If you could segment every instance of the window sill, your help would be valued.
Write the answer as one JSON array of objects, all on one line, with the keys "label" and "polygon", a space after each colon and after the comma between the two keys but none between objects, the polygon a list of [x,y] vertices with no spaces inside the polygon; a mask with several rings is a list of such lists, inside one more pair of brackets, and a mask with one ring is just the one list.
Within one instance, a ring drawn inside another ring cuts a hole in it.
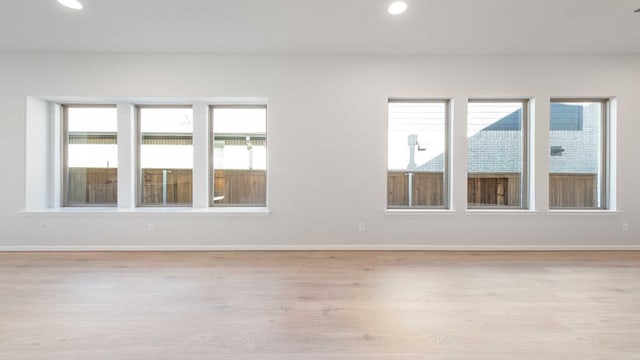
[{"label": "window sill", "polygon": [[617,210],[603,210],[599,209],[595,210],[587,209],[582,210],[574,209],[568,210],[548,210],[547,213],[549,215],[588,215],[586,216],[593,215],[618,215],[624,212]]},{"label": "window sill", "polygon": [[385,209],[385,215],[395,216],[400,215],[398,216],[411,215],[455,215],[459,213],[455,210],[447,209]]},{"label": "window sill", "polygon": [[219,215],[258,216],[267,216],[271,213],[268,208],[256,207],[220,208],[204,208],[200,209],[175,207],[173,208],[141,208],[129,209],[107,208],[95,208],[86,207],[82,208],[59,208],[51,209],[29,210],[20,211],[19,214],[27,216],[34,215],[54,216],[93,215],[182,215],[190,216],[193,215],[202,215],[206,216]]},{"label": "window sill", "polygon": [[515,209],[511,210],[505,209],[470,209],[465,211],[465,215],[473,215],[471,216],[480,215],[518,215],[522,216],[523,215],[527,216],[532,215],[536,215],[540,214],[540,211],[524,209]]}]

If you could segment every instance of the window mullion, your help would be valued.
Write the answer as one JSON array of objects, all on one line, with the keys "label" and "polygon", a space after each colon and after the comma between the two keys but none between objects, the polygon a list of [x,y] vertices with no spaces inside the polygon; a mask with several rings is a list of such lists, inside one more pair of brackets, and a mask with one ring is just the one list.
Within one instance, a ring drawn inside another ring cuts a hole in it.
[{"label": "window mullion", "polygon": [[135,118],[135,109],[133,104],[127,102],[117,103],[118,131],[118,204],[118,208],[123,209],[133,209],[136,205],[136,190],[136,150],[137,148]]},{"label": "window mullion", "polygon": [[193,178],[193,208],[209,208],[209,114],[209,106],[205,103],[196,103],[193,107],[193,143],[194,155]]},{"label": "window mullion", "polygon": [[65,171],[64,170],[64,141],[65,131],[63,123],[63,107],[56,103],[52,108],[54,121],[53,126],[54,127],[52,143],[54,151],[52,153],[52,167],[51,171],[52,177],[51,202],[53,206],[57,208],[63,206],[63,179]]}]

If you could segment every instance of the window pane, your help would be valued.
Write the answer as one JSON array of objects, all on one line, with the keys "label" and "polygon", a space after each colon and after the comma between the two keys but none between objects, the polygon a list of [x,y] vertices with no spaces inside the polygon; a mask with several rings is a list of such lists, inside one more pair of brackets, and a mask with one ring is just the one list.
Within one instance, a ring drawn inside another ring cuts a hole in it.
[{"label": "window pane", "polygon": [[[550,115],[550,129],[549,194],[550,208],[603,208],[603,155],[602,150],[603,102],[562,102],[552,101]],[[578,124],[570,127],[566,124]]]},{"label": "window pane", "polygon": [[525,157],[523,131],[525,124],[523,116],[525,103],[521,101],[488,102],[484,101],[470,101],[468,107],[467,141],[468,145],[468,204],[469,208],[480,207],[525,208],[523,174]]},{"label": "window pane", "polygon": [[67,144],[66,155],[66,202],[66,206],[89,205],[101,205],[114,206],[117,202],[117,115],[115,107],[77,107],[70,106],[65,107],[67,132],[66,137]]},{"label": "window pane", "polygon": [[388,171],[387,180],[389,208],[416,207],[446,207],[446,144],[447,102],[390,101],[388,111]]},{"label": "window pane", "polygon": [[212,206],[266,206],[266,107],[213,107],[212,113],[213,125],[213,189]]},{"label": "window pane", "polygon": [[188,206],[192,204],[192,185],[193,151],[192,139],[193,123],[193,113],[191,108],[173,108],[162,107],[158,108],[139,108],[139,123],[141,135],[140,156],[142,194],[141,205],[171,206]]}]

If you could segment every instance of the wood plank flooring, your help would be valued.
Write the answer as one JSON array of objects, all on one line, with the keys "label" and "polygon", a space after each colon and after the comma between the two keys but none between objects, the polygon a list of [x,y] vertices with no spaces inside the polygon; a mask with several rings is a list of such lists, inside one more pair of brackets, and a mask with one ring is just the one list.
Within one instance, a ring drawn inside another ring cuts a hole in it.
[{"label": "wood plank flooring", "polygon": [[474,359],[492,360],[515,359],[640,359],[640,252],[219,252],[166,252],[111,253],[0,253],[0,359],[189,359],[272,360],[345,359],[379,360]]}]

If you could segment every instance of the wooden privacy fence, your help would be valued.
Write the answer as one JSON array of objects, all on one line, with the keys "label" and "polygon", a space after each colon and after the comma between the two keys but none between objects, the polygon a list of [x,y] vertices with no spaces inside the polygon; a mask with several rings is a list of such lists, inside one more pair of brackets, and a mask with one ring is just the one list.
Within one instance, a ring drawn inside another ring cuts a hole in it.
[{"label": "wooden privacy fence", "polygon": [[[443,173],[439,172],[414,172],[413,179],[412,206],[443,206],[444,194],[444,182]],[[388,205],[391,207],[404,207],[408,206],[409,180],[408,171],[390,171],[388,174],[387,184],[388,190]]]},{"label": "wooden privacy fence", "polygon": [[[214,195],[223,197],[214,204],[227,205],[266,206],[266,170],[215,170]],[[68,204],[115,204],[117,200],[117,168],[69,168],[68,195]],[[163,205],[163,170],[166,170],[166,205],[187,205],[192,203],[192,169],[142,169],[142,205]]]},{"label": "wooden privacy fence", "polygon": [[593,208],[598,205],[597,174],[576,174],[554,173],[550,175],[549,192],[549,208]]},{"label": "wooden privacy fence", "polygon": [[468,204],[471,206],[493,206],[517,207],[521,206],[521,198],[520,173],[473,173],[468,175],[467,186],[468,184],[467,194]]},{"label": "wooden privacy fence", "polygon": [[68,174],[67,195],[67,205],[82,204],[115,204],[117,201],[117,168],[69,168]]},{"label": "wooden privacy fence", "polygon": [[[469,175],[467,183],[467,196],[469,204],[473,205],[520,206],[520,174],[508,173],[475,173]],[[597,205],[597,179],[596,174],[551,174],[549,186],[550,207],[562,207],[591,208]],[[444,197],[443,180],[443,174],[438,172],[413,172],[413,183],[412,206],[442,206]],[[389,171],[387,182],[388,207],[408,207],[408,171]]]},{"label": "wooden privacy fence", "polygon": [[[214,195],[224,197],[215,204],[226,205],[248,205],[264,206],[266,202],[266,170],[216,170],[214,180]],[[68,205],[81,204],[114,204],[117,200],[117,168],[69,168],[68,190]],[[594,208],[597,204],[597,174],[551,174],[549,184],[550,208]],[[468,180],[468,201],[472,204],[518,206],[520,202],[519,174],[472,174]],[[413,176],[413,206],[442,206],[444,197],[443,174],[438,172],[415,172]],[[187,169],[169,169],[167,175],[167,204],[190,204],[192,200],[192,171]],[[389,171],[387,185],[388,206],[393,207],[408,207],[408,178],[406,171]],[[163,169],[145,169],[143,175],[143,204],[163,204]]]},{"label": "wooden privacy fence", "polygon": [[[162,205],[165,203],[168,205],[188,205],[192,203],[192,169],[143,169],[142,174],[143,188],[142,205]],[[166,170],[166,201],[163,200],[165,188],[163,180],[164,174]]]},{"label": "wooden privacy fence", "polygon": [[266,206],[266,170],[216,170],[214,177],[214,196],[224,196],[223,198],[215,202],[215,204],[224,205],[235,204],[233,205],[256,206]]}]

